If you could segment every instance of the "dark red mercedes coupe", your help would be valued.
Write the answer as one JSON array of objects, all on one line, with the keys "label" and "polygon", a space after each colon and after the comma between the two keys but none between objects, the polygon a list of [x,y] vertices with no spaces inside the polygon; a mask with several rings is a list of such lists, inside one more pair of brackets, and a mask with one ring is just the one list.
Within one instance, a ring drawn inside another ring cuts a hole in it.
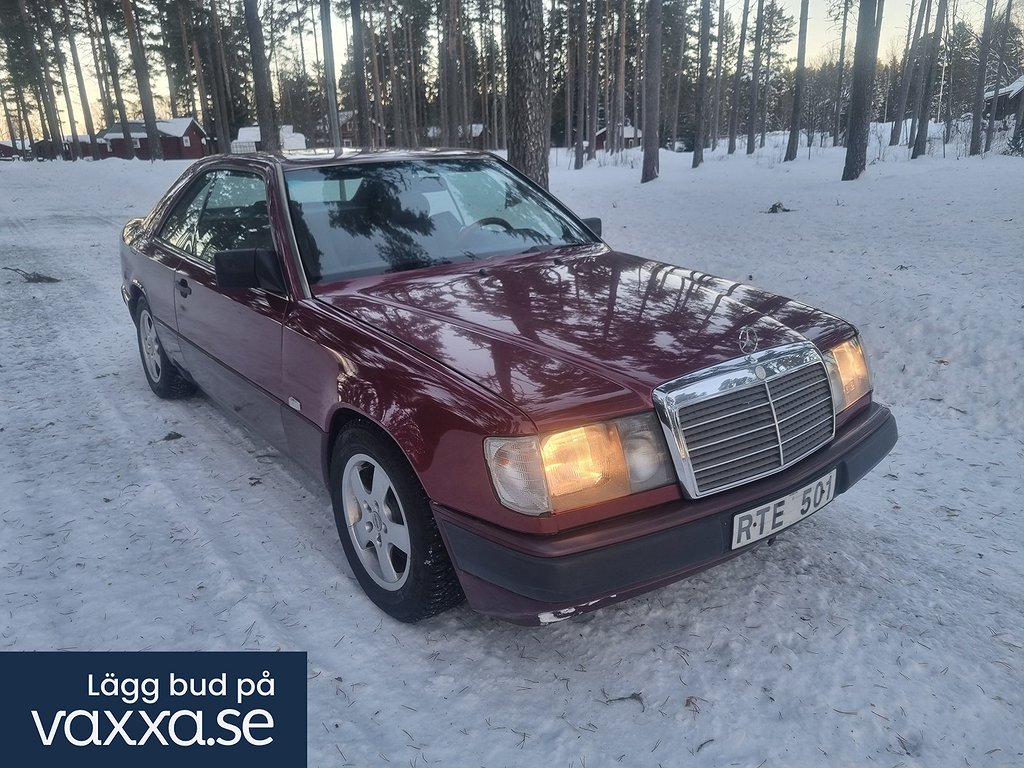
[{"label": "dark red mercedes coupe", "polygon": [[437,151],[217,156],[193,164],[146,217],[126,224],[121,249],[123,296],[137,327],[143,370],[158,397],[186,396],[197,387],[327,483],[344,552],[362,588],[381,609],[401,621],[416,621],[466,600],[479,611],[522,623],[549,623],[663,585],[742,552],[821,509],[875,466],[896,443],[897,431],[891,412],[873,400],[868,365],[855,327],[831,314],[742,284],[615,251],[601,241],[599,220],[582,220],[505,163],[486,153]]}]

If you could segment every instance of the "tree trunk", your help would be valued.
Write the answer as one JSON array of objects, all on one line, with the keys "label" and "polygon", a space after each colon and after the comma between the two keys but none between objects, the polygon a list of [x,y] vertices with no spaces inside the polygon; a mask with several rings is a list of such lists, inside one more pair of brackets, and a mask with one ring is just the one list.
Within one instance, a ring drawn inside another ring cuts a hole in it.
[{"label": "tree trunk", "polygon": [[170,8],[166,7],[161,10],[160,17],[161,51],[168,92],[168,100],[172,118],[179,118],[178,93],[178,87],[175,80],[168,38],[170,23]]},{"label": "tree trunk", "polygon": [[[634,63],[632,83],[633,97],[633,126],[640,127],[642,121],[640,111],[640,79],[641,75],[640,48],[640,42],[643,38],[643,25],[645,21],[645,10],[641,6],[641,18],[637,19],[636,34],[637,46],[636,44],[637,57]],[[637,5],[642,6],[643,0],[637,0]]]},{"label": "tree trunk", "polygon": [[363,28],[361,10],[361,0],[350,0],[350,9],[352,20],[353,73],[355,82],[358,143],[364,147],[371,147],[369,108],[366,81],[365,58],[363,42]]},{"label": "tree trunk", "polygon": [[216,61],[215,70],[217,74],[215,82],[222,96],[221,108],[224,114],[225,134],[230,144],[231,129],[234,123],[234,101],[231,90],[230,73],[219,15],[216,0],[210,0],[210,18],[212,26],[213,37],[212,42],[215,49]]},{"label": "tree trunk", "polygon": [[73,28],[66,0],[61,0],[61,9],[67,32],[72,58],[83,114],[83,118],[90,141],[90,151],[93,159],[99,159],[99,149],[96,139],[95,130],[84,82],[84,75],[82,69]]},{"label": "tree trunk", "polygon": [[924,96],[918,118],[918,132],[912,154],[912,160],[926,153],[929,133],[930,118],[931,96],[940,48],[942,40],[942,32],[947,6],[947,0],[938,0],[935,29],[933,35],[926,48],[926,70],[924,86]]},{"label": "tree trunk", "polygon": [[845,67],[846,45],[848,28],[849,10],[853,0],[842,0],[843,4],[840,49],[837,64],[837,81],[832,139],[833,139],[833,146],[837,146],[839,142],[843,99],[843,87]]},{"label": "tree trunk", "polygon": [[274,120],[273,107],[273,90],[270,81],[270,66],[266,59],[266,48],[263,42],[263,28],[260,23],[259,10],[256,6],[256,0],[245,0],[246,29],[249,33],[249,59],[252,63],[254,84],[256,93],[256,115],[259,126],[260,142],[263,146],[263,152],[281,152],[281,136],[278,131],[278,121]]},{"label": "tree trunk", "polygon": [[591,43],[591,55],[589,79],[589,100],[587,120],[587,136],[588,140],[587,159],[593,159],[596,154],[596,135],[598,128],[597,112],[600,95],[600,74],[604,4],[604,0],[595,0],[594,7],[594,16]]},{"label": "tree trunk", "polygon": [[976,77],[974,107],[969,155],[973,156],[981,153],[981,123],[983,115],[985,102],[985,87],[987,76],[987,66],[990,53],[993,21],[993,10],[994,0],[987,0],[985,14],[983,30],[979,50],[978,59],[979,63]]},{"label": "tree trunk", "polygon": [[720,131],[721,103],[721,84],[723,65],[723,49],[725,14],[725,0],[719,0],[718,5],[719,12],[718,17],[716,53],[714,80],[714,89],[712,103],[711,146],[713,152],[717,147]]},{"label": "tree trunk", "polygon": [[784,161],[792,161],[796,159],[799,146],[800,123],[802,116],[802,102],[806,79],[805,59],[806,53],[806,43],[809,0],[802,0],[801,4],[798,49],[796,75],[788,145]]},{"label": "tree trunk", "polygon": [[675,72],[675,85],[668,113],[670,117],[670,145],[674,151],[677,138],[683,78],[683,68],[685,61],[685,55],[687,47],[687,8],[685,4],[680,9],[681,16],[679,50],[677,59],[678,63]]},{"label": "tree trunk", "polygon": [[644,65],[644,115],[642,140],[643,144],[643,157],[641,183],[651,182],[659,176],[659,150],[660,99],[662,48],[662,0],[648,0],[647,9],[647,38]]},{"label": "tree trunk", "polygon": [[60,134],[59,123],[54,105],[45,93],[46,87],[46,78],[44,66],[35,42],[32,38],[32,32],[35,28],[29,17],[25,0],[18,0],[18,5],[26,36],[24,48],[29,60],[29,67],[34,77],[38,80],[40,91],[39,104],[41,113],[45,113],[44,124],[44,131],[51,140],[49,155],[52,158],[54,148],[60,140]]},{"label": "tree trunk", "polygon": [[130,44],[149,146],[151,160],[163,160],[163,151],[159,131],[157,127],[152,92],[150,84],[148,65],[136,25],[135,16],[134,0],[121,0],[121,4]]},{"label": "tree trunk", "polygon": [[342,151],[337,98],[337,83],[335,75],[335,68],[333,46],[333,39],[331,31],[331,12],[329,0],[320,0],[321,35],[324,53],[324,86],[327,97],[327,117],[331,142],[336,153]]},{"label": "tree trunk", "polygon": [[924,85],[924,79],[926,75],[926,63],[928,54],[929,38],[929,31],[931,20],[931,11],[932,7],[931,0],[921,0],[925,7],[925,18],[918,50],[917,61],[917,70],[915,76],[915,87],[914,101],[911,116],[911,124],[909,133],[908,148],[912,149],[916,142],[918,126],[918,119],[921,112],[921,104],[925,96]]},{"label": "tree trunk", "polygon": [[906,116],[906,106],[912,77],[914,61],[918,53],[919,40],[926,11],[926,0],[921,0],[912,39],[910,35],[910,21],[913,17],[914,8],[912,3],[908,25],[908,37],[905,49],[901,88],[893,125],[890,135],[889,146],[899,145]]},{"label": "tree trunk", "polygon": [[369,38],[370,68],[370,83],[373,95],[375,118],[379,127],[379,132],[377,146],[382,147],[387,146],[386,125],[383,110],[383,102],[376,42],[376,35],[373,29],[373,19],[372,14],[368,8],[367,12],[366,29]]},{"label": "tree trunk", "polygon": [[[29,112],[25,98],[25,89],[21,89],[15,88],[15,93],[20,111],[20,120],[25,129],[22,135],[22,142],[23,151],[28,147],[34,155],[35,138],[33,134]],[[26,136],[28,139],[28,144],[23,143]]]},{"label": "tree trunk", "polygon": [[407,23],[404,30],[406,37],[407,50],[409,51],[408,63],[409,77],[409,87],[408,91],[409,101],[409,133],[412,148],[419,147],[420,134],[421,128],[417,98],[418,88],[416,54],[413,44],[411,23]]},{"label": "tree trunk", "polygon": [[66,59],[60,46],[60,41],[56,33],[55,24],[51,21],[51,34],[62,88],[64,92],[65,104],[67,112],[69,133],[71,137],[69,149],[72,161],[80,159],[82,155],[72,97],[67,77],[67,68]]},{"label": "tree trunk", "polygon": [[699,27],[699,55],[698,76],[694,115],[695,133],[692,167],[697,169],[703,161],[704,149],[706,133],[705,128],[706,117],[705,112],[705,104],[707,96],[708,72],[710,65],[710,0],[701,0]]},{"label": "tree trunk", "polygon": [[110,87],[106,61],[101,42],[99,32],[95,27],[93,15],[90,10],[92,4],[91,0],[85,0],[82,5],[90,40],[90,46],[93,58],[94,67],[99,88],[105,123],[107,127],[113,127],[115,119],[113,106],[110,97]]},{"label": "tree trunk", "polygon": [[757,113],[763,31],[764,0],[758,0],[758,12],[755,29],[755,45],[753,55],[747,122],[747,141],[746,154],[753,154],[755,150],[756,124]]},{"label": "tree trunk", "polygon": [[[398,63],[395,48],[394,40],[393,19],[390,0],[384,3],[386,44],[386,50],[390,70],[391,102],[395,134],[395,143],[399,146],[410,146],[406,133],[406,123],[404,109],[404,101],[401,91],[401,68]],[[329,0],[322,0],[323,3],[329,7]]]},{"label": "tree trunk", "polygon": [[107,66],[114,92],[117,115],[121,125],[125,148],[126,159],[133,159],[135,155],[132,137],[128,123],[121,87],[116,53],[111,43],[106,13],[101,3],[97,7],[103,41],[106,50]]},{"label": "tree trunk", "polygon": [[1007,0],[1004,24],[1002,29],[1003,33],[998,56],[996,77],[993,94],[993,100],[986,131],[985,146],[985,153],[991,151],[999,94],[1002,84],[1002,73],[1007,41],[1010,32],[1012,0]]},{"label": "tree trunk", "polygon": [[508,54],[507,59],[508,75],[509,162],[543,188],[548,188],[548,138],[545,134],[547,97],[544,86],[543,57],[543,8],[541,0],[506,0]]},{"label": "tree trunk", "polygon": [[208,30],[208,34],[204,41],[206,49],[206,58],[210,63],[212,82],[211,96],[215,118],[215,130],[217,137],[218,151],[222,153],[230,152],[231,138],[231,125],[226,104],[227,99],[226,90],[223,82],[222,69],[219,65],[212,32]]},{"label": "tree trunk", "polygon": [[6,89],[3,81],[0,81],[0,104],[2,104],[6,124],[12,148],[15,153],[19,152],[18,138],[22,135],[20,131],[16,133],[14,122],[11,116],[7,98]]},{"label": "tree trunk", "polygon": [[[203,72],[197,36],[192,28],[191,43],[191,48],[193,63],[195,69],[201,116],[204,129],[210,137],[214,134],[214,126],[209,109],[209,100],[205,77]],[[221,146],[218,151],[223,153],[227,150]],[[184,29],[184,18],[182,14],[182,23]]]},{"label": "tree trunk", "polygon": [[198,121],[200,117],[196,107],[195,92],[190,67],[192,43],[187,32],[182,6],[177,7],[179,28],[182,44],[182,59],[180,63],[183,67],[183,86],[187,95],[188,109],[188,114]]},{"label": "tree trunk", "polygon": [[728,154],[735,154],[737,142],[740,97],[744,52],[746,38],[749,9],[749,0],[744,0],[738,49],[736,70],[733,79],[732,98],[729,113],[729,125]]},{"label": "tree trunk", "polygon": [[621,0],[619,20],[619,51],[617,64],[616,87],[616,97],[617,109],[614,119],[614,151],[621,152],[624,148],[625,103],[626,59],[627,55],[626,40],[628,26],[627,13],[628,9],[627,0]]},{"label": "tree trunk", "polygon": [[578,170],[583,167],[585,157],[584,144],[586,137],[586,122],[585,118],[587,85],[587,54],[586,33],[587,5],[586,0],[578,0],[576,23],[577,36],[576,53],[577,88],[576,93],[576,128],[574,164],[574,169]]},{"label": "tree trunk", "polygon": [[766,141],[767,119],[769,103],[770,90],[771,64],[774,47],[773,40],[769,38],[765,47],[764,85],[761,103],[760,135],[759,144],[760,148],[764,148]]},{"label": "tree trunk", "polygon": [[575,71],[575,54],[576,36],[574,32],[575,16],[572,5],[572,0],[565,0],[565,23],[566,27],[565,46],[564,116],[564,142],[567,150],[571,149],[574,145],[572,126]]},{"label": "tree trunk", "polygon": [[842,180],[856,180],[865,169],[873,84],[876,62],[873,52],[877,50],[875,14],[876,10],[876,0],[860,0],[859,13],[851,87],[850,114],[845,165]]}]

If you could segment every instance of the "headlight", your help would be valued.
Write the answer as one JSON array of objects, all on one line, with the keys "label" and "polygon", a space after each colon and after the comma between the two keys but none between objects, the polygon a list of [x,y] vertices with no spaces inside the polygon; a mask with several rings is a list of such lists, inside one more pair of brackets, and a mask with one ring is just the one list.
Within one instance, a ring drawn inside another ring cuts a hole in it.
[{"label": "headlight", "polygon": [[852,405],[871,391],[872,387],[869,367],[859,337],[855,337],[834,347],[823,355],[828,372],[835,413],[839,413]]},{"label": "headlight", "polygon": [[494,437],[485,439],[485,455],[497,495],[504,505],[522,513],[536,515],[548,512],[559,512],[595,504],[667,484],[672,481],[672,466],[663,435],[655,416],[652,412],[538,436],[511,438]]}]

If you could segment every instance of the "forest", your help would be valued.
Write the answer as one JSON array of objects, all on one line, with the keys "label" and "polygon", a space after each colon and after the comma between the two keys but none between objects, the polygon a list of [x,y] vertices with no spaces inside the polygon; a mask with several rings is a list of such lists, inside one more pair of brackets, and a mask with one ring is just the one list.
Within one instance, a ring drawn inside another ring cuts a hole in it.
[{"label": "forest", "polygon": [[[350,144],[375,147],[469,146],[502,150],[516,144],[516,112],[527,109],[538,146],[574,147],[576,168],[602,148],[613,153],[633,145],[693,152],[696,167],[705,149],[753,152],[770,131],[790,131],[789,159],[807,145],[833,146],[861,141],[869,123],[892,123],[890,144],[919,145],[917,126],[925,121],[944,123],[947,141],[955,130],[971,131],[971,155],[989,150],[994,120],[985,120],[986,93],[1001,90],[1021,77],[1024,54],[1019,2],[984,0],[984,16],[973,19],[981,6],[958,0],[911,0],[906,19],[884,18],[891,28],[905,29],[905,39],[879,51],[883,16],[905,10],[885,8],[884,0],[816,0],[815,13],[826,13],[836,42],[808,55],[806,45],[808,0],[792,13],[778,0],[405,0],[0,0],[0,101],[9,145],[46,157],[97,153],[96,137],[105,127],[193,115],[208,134],[207,151],[227,151],[240,127],[271,124],[264,145],[273,149],[278,125],[289,124],[313,146],[329,146],[336,139],[334,113],[351,132]],[[531,63],[529,96],[516,98],[514,72]],[[1017,99],[1012,147],[1021,152],[1021,98]],[[333,84],[324,78],[329,70],[340,75]]]}]

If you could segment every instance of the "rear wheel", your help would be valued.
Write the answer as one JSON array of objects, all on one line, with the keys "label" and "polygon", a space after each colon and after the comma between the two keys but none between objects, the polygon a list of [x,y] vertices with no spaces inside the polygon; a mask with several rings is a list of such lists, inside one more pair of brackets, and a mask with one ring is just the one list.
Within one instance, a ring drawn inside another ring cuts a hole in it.
[{"label": "rear wheel", "polygon": [[399,449],[365,423],[357,422],[344,430],[336,442],[331,465],[331,492],[336,524],[347,558],[363,590],[378,607],[399,621],[412,622],[437,614],[461,602],[463,594],[422,488]]},{"label": "rear wheel", "polygon": [[194,392],[194,385],[186,379],[168,357],[160,341],[157,331],[157,327],[146,298],[142,297],[138,301],[136,308],[137,335],[144,373],[152,390],[158,397],[171,399],[186,397]]}]

